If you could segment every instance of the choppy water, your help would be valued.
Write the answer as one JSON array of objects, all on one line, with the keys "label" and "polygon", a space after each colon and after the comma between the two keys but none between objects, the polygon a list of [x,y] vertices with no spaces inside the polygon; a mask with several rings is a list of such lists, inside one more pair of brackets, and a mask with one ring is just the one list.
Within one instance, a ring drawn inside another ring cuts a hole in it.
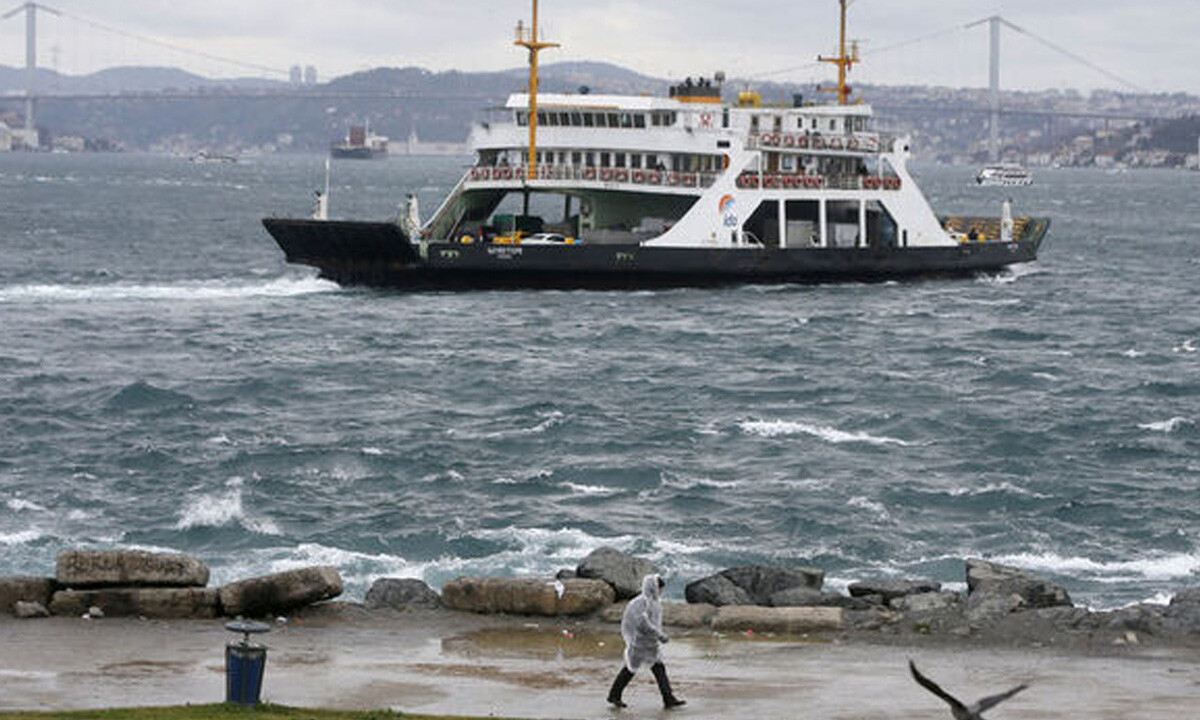
[{"label": "choppy water", "polygon": [[[232,165],[195,165],[174,157],[0,155],[0,574],[49,574],[60,548],[130,546],[195,553],[213,567],[215,583],[309,563],[336,563],[358,599],[375,576],[420,576],[436,586],[458,574],[552,573],[604,543],[649,556],[680,582],[741,562],[812,564],[825,568],[833,585],[892,573],[961,583],[963,557],[980,556],[1033,568],[1065,583],[1077,600],[1100,608],[1167,596],[1200,578],[1200,173],[1043,171],[1032,189],[973,188],[968,168],[918,167],[921,183],[939,211],[996,213],[1003,194],[1014,195],[1019,210],[1054,217],[1042,260],[998,276],[957,281],[646,292],[504,292],[400,294],[337,287],[289,265],[257,222],[263,214],[303,214],[324,172],[320,158],[264,158]],[[334,165],[333,214],[382,219],[415,187],[428,214],[457,178],[463,159],[396,159]]]}]

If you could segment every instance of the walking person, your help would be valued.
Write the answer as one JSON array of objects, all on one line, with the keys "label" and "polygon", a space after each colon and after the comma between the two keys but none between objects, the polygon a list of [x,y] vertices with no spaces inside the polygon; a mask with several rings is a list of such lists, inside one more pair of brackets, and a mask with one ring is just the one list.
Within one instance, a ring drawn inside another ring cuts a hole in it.
[{"label": "walking person", "polygon": [[642,593],[630,601],[624,612],[621,624],[621,632],[626,644],[623,666],[616,677],[608,694],[607,701],[618,708],[627,707],[622,698],[624,690],[640,667],[648,664],[662,696],[664,707],[668,709],[683,705],[685,701],[676,697],[672,692],[660,651],[660,645],[667,643],[669,639],[662,629],[662,612],[661,593],[665,584],[659,575],[651,574],[643,578]]}]

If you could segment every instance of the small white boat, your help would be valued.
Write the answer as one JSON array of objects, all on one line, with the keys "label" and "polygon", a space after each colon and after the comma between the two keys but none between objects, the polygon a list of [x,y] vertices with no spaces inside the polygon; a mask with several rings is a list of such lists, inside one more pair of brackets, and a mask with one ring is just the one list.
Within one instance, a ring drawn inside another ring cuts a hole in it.
[{"label": "small white boat", "polygon": [[976,181],[979,185],[990,186],[1027,186],[1032,184],[1033,180],[1032,172],[1026,168],[1016,163],[999,163],[986,165],[976,174]]}]

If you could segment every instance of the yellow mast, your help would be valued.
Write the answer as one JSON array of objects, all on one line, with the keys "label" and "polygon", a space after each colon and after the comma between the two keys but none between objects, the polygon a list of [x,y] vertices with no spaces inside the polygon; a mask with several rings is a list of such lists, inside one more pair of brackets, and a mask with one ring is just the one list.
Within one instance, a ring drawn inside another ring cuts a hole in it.
[{"label": "yellow mast", "polygon": [[838,96],[838,104],[847,105],[849,101],[850,88],[846,85],[846,77],[854,63],[859,62],[858,46],[856,41],[852,43],[851,52],[847,55],[846,36],[847,8],[855,0],[839,0],[840,8],[840,30],[839,53],[837,57],[828,58],[823,56],[818,57],[819,61],[838,65],[838,83],[836,88],[819,88],[823,91],[830,92],[836,92]]},{"label": "yellow mast", "polygon": [[528,119],[529,135],[528,159],[526,177],[529,181],[535,179],[537,174],[537,158],[536,142],[537,120],[538,54],[543,49],[560,46],[556,43],[540,42],[538,38],[538,0],[532,0],[532,25],[527,38],[519,21],[517,29],[517,36],[514,44],[528,49],[530,66],[528,95],[529,99]]}]

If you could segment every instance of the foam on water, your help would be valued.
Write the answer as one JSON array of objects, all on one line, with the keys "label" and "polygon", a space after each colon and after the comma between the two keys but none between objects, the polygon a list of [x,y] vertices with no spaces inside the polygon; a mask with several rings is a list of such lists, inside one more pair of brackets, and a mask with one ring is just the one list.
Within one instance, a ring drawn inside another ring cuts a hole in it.
[{"label": "foam on water", "polygon": [[1176,416],[1167,420],[1140,424],[1136,427],[1142,429],[1156,432],[1169,433],[1173,433],[1184,427],[1190,427],[1195,424],[1193,420],[1184,417]]},{"label": "foam on water", "polygon": [[1133,560],[1103,562],[1080,556],[1065,556],[1054,553],[1018,553],[998,556],[992,560],[999,563],[1052,574],[1083,576],[1100,583],[1120,583],[1140,580],[1163,581],[1183,579],[1193,579],[1200,574],[1200,553],[1178,553],[1156,557]]},{"label": "foam on water", "polygon": [[248,517],[243,509],[242,484],[238,478],[228,484],[232,485],[226,492],[195,496],[185,502],[175,527],[180,530],[204,527],[220,527],[236,523],[254,533],[266,535],[281,535],[280,529],[271,519],[263,517]]},{"label": "foam on water", "polygon": [[36,511],[45,512],[46,508],[34,502],[17,497],[9,499],[5,502],[6,507],[16,512],[25,511]]},{"label": "foam on water", "polygon": [[785,436],[802,434],[814,436],[831,443],[863,443],[880,446],[891,445],[908,447],[916,444],[901,439],[884,436],[877,436],[862,432],[848,432],[830,426],[816,425],[804,422],[779,420],[745,420],[737,424],[747,434],[769,437]]},{"label": "foam on water", "polygon": [[313,277],[281,277],[261,281],[247,282],[233,282],[224,280],[204,281],[186,281],[173,284],[138,284],[120,283],[109,285],[91,285],[35,284],[0,287],[0,303],[78,303],[132,301],[176,301],[185,302],[235,300],[265,297],[291,297],[320,293],[335,292],[341,289],[336,284]]}]

